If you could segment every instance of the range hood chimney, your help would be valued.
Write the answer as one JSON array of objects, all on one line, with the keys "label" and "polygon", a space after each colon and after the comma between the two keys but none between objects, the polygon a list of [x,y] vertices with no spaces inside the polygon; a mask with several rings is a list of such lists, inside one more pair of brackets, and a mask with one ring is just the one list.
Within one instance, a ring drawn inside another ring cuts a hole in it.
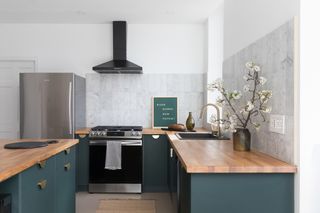
[{"label": "range hood chimney", "polygon": [[127,60],[127,23],[124,21],[113,21],[113,60],[107,62],[93,67],[93,70],[99,73],[110,74],[115,73],[138,74],[142,74],[142,67],[135,64]]}]

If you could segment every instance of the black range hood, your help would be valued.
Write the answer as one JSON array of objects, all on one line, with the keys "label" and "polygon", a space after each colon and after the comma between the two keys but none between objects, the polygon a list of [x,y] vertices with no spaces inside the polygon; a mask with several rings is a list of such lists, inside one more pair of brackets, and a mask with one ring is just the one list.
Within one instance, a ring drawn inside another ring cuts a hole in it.
[{"label": "black range hood", "polygon": [[113,60],[110,61],[93,67],[93,70],[100,73],[110,74],[113,73],[140,74],[142,74],[142,67],[135,64],[127,60],[127,23],[124,21],[113,21]]}]

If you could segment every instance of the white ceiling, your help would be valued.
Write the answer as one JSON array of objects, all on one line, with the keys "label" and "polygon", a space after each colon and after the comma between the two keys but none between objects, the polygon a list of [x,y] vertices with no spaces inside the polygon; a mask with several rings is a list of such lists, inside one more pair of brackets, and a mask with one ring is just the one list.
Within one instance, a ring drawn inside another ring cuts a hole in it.
[{"label": "white ceiling", "polygon": [[131,23],[182,23],[203,23],[216,7],[222,0],[0,0],[0,22],[5,23],[107,23],[113,20],[125,20]]}]

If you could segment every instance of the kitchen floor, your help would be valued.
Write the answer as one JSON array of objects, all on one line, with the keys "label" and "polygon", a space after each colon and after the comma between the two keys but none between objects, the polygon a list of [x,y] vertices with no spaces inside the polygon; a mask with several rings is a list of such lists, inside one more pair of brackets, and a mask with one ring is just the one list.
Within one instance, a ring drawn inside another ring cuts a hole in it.
[{"label": "kitchen floor", "polygon": [[170,195],[169,193],[154,193],[132,194],[90,194],[86,192],[78,192],[76,195],[76,213],[95,213],[99,203],[99,200],[104,199],[152,199],[156,201],[156,213],[175,213],[173,209],[171,200]]}]

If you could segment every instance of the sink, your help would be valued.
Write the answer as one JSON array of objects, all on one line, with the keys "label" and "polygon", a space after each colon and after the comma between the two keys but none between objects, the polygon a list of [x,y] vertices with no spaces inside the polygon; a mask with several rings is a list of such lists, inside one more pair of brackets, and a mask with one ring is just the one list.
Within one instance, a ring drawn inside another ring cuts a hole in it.
[{"label": "sink", "polygon": [[220,137],[212,135],[213,134],[209,132],[193,133],[181,132],[183,133],[178,133],[174,134],[178,137],[179,140],[228,140],[231,138],[223,137],[225,136]]}]

